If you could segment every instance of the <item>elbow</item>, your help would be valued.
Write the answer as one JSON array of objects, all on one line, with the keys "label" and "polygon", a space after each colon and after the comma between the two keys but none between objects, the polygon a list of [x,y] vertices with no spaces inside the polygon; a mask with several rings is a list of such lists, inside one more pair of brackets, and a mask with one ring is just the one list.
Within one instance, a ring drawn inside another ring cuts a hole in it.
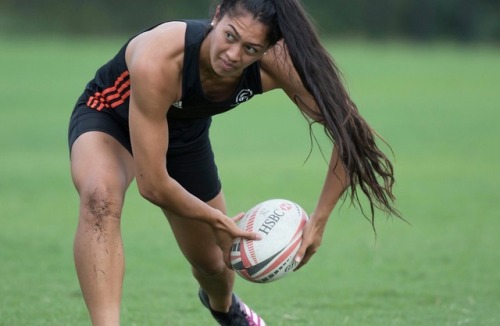
[{"label": "elbow", "polygon": [[137,182],[138,189],[140,194],[143,198],[156,205],[161,207],[162,206],[162,199],[161,191],[160,191],[154,187],[154,185],[143,182]]}]

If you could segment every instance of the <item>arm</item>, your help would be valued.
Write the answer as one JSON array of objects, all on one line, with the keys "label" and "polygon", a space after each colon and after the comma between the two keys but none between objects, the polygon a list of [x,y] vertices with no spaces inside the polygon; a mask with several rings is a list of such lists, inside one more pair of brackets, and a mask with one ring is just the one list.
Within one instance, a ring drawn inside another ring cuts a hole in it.
[{"label": "arm", "polygon": [[[126,58],[131,78],[131,87],[129,121],[137,184],[141,195],[159,207],[166,209],[182,217],[194,219],[207,223],[213,228],[219,244],[224,251],[228,251],[234,237],[242,237],[256,239],[253,233],[245,232],[238,228],[234,221],[226,216],[220,211],[210,206],[185,190],[177,181],[170,177],[166,168],[166,155],[169,143],[168,132],[167,112],[172,103],[180,98],[179,94],[183,55],[183,39],[177,36],[186,29],[181,25],[177,25],[170,29],[145,33],[132,41],[127,50]],[[170,44],[167,49],[163,44]]]},{"label": "arm", "polygon": [[338,152],[335,146],[332,152],[326,177],[315,209],[310,216],[310,221],[305,226],[303,238],[303,242],[296,255],[295,259],[299,264],[296,269],[297,270],[307,263],[313,254],[317,251],[321,244],[322,238],[326,224],[335,206],[349,184],[349,179],[343,165],[340,161],[338,156]]},{"label": "arm", "polygon": [[197,219],[210,223],[221,217],[219,213],[187,192],[183,187],[170,177],[166,168],[166,153],[169,145],[168,132],[167,111],[171,104],[180,97],[178,91],[180,80],[180,68],[179,63],[182,58],[182,51],[176,50],[184,45],[180,42],[167,50],[158,45],[166,40],[170,31],[162,33],[151,31],[140,36],[131,42],[127,51],[126,57],[131,79],[131,87],[129,120],[137,183],[141,195],[162,208],[168,209],[181,216]]},{"label": "arm", "polygon": [[[300,268],[309,261],[313,254],[317,251],[321,244],[323,234],[328,220],[335,206],[349,184],[349,177],[341,161],[338,156],[338,152],[335,145],[330,158],[328,169],[320,196],[313,212],[310,216],[310,220],[306,225],[304,231],[302,244],[295,258],[297,262],[300,262],[296,269]],[[299,108],[302,112],[310,118],[321,123],[322,119],[318,112],[317,104],[312,96],[304,87],[289,57],[285,55],[284,44],[280,41],[276,46],[267,51],[261,62],[263,87],[265,91],[277,88],[281,88],[287,95]]]}]

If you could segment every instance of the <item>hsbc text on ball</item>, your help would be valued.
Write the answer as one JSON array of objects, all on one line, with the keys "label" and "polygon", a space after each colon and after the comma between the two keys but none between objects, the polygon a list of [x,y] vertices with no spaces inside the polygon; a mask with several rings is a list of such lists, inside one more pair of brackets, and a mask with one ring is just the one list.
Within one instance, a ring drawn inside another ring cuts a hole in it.
[{"label": "hsbc text on ball", "polygon": [[281,217],[285,215],[283,211],[279,209],[275,209],[273,213],[267,216],[263,223],[258,230],[259,231],[267,235],[279,221]]}]

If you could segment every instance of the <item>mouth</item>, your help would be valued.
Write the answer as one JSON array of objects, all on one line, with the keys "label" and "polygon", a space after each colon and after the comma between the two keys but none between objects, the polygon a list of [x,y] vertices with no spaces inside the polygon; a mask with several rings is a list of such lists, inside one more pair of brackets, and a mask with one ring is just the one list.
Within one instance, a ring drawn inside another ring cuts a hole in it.
[{"label": "mouth", "polygon": [[232,71],[236,69],[235,65],[231,64],[229,61],[222,58],[220,58],[221,68],[225,71]]}]

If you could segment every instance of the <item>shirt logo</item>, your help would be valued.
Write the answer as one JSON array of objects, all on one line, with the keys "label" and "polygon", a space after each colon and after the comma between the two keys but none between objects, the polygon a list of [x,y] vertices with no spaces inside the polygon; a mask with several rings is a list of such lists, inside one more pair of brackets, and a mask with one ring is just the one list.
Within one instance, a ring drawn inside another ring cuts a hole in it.
[{"label": "shirt logo", "polygon": [[248,100],[253,96],[253,93],[251,89],[242,89],[237,95],[235,100],[236,104],[239,104]]}]

